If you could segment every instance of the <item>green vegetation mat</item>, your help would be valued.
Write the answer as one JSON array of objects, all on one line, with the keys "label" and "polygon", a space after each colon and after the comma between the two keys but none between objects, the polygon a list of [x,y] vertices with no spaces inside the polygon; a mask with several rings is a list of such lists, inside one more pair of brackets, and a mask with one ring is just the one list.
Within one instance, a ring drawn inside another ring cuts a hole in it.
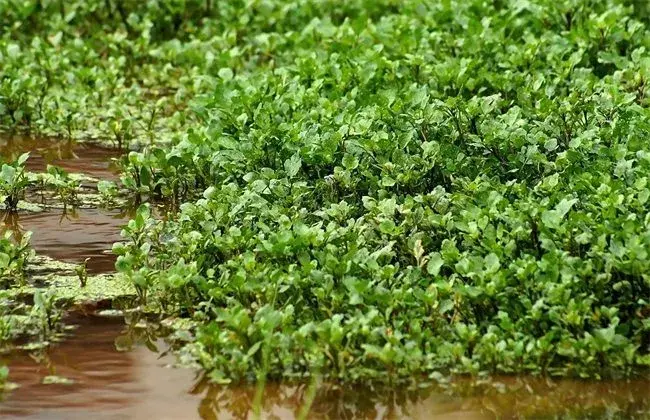
[{"label": "green vegetation mat", "polygon": [[196,325],[182,351],[219,382],[321,376],[329,380],[399,382],[456,373],[536,373],[588,377],[634,375],[650,366],[650,117],[650,25],[643,2],[616,0],[465,0],[425,1],[372,0],[128,1],[3,1],[1,14],[0,121],[5,129],[75,138],[97,138],[136,150],[123,159],[121,185],[102,184],[100,189],[107,197],[122,192],[142,201],[166,203],[171,213],[161,220],[144,204],[123,232],[125,242],[114,246],[119,274],[133,284],[142,302],[162,313],[192,318]]}]

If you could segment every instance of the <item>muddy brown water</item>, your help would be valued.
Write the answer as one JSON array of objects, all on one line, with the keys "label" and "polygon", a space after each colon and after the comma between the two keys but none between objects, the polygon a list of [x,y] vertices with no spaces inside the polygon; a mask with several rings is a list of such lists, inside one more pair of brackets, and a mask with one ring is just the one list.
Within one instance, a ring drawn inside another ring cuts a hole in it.
[{"label": "muddy brown water", "polygon": [[[193,386],[195,375],[191,370],[167,368],[171,358],[163,358],[141,345],[128,352],[117,352],[115,341],[125,328],[124,320],[99,317],[80,317],[73,322],[80,326],[71,336],[61,343],[51,347],[48,352],[35,357],[27,353],[12,354],[3,360],[10,366],[10,380],[21,386],[7,395],[0,403],[0,417],[42,419],[62,419],[95,418],[115,419],[154,418],[182,419],[193,414],[187,407],[196,407],[198,398],[186,392]],[[43,377],[54,375],[73,380],[73,384],[43,385]]]},{"label": "muddy brown water", "polygon": [[121,227],[127,222],[126,215],[119,211],[112,211],[93,209],[77,209],[64,212],[60,210],[37,213],[6,213],[0,214],[1,221],[0,230],[9,229],[13,231],[15,236],[19,238],[27,231],[32,231],[31,244],[38,254],[45,255],[63,261],[77,263],[82,263],[86,258],[90,258],[87,265],[88,272],[93,274],[113,271],[116,257],[109,252],[113,243],[122,240],[120,233]]},{"label": "muddy brown water", "polygon": [[[79,326],[68,339],[51,347],[47,353],[36,356],[25,353],[14,354],[4,359],[11,368],[10,379],[21,387],[5,395],[0,404],[0,416],[8,418],[47,419],[141,419],[244,419],[257,417],[268,419],[292,419],[297,417],[306,402],[307,386],[267,384],[263,391],[261,403],[256,404],[256,386],[208,386],[191,370],[172,367],[174,359],[149,350],[142,344],[135,344],[130,351],[116,351],[116,338],[130,335],[123,319],[78,316],[70,322]],[[506,418],[650,418],[650,381],[618,381],[586,382],[574,380],[553,381],[546,379],[505,377],[495,379],[496,384],[482,386],[458,379],[450,389],[432,388],[409,392],[401,388],[379,391],[358,387],[351,389],[322,387],[317,393],[307,418],[324,419],[483,419]],[[49,375],[56,375],[73,380],[73,384],[43,385],[42,380]],[[160,350],[165,345],[159,340],[157,344]]]},{"label": "muddy brown water", "polygon": [[[70,209],[65,211],[53,209],[39,213],[20,212],[16,214],[0,213],[0,231],[8,229],[13,231],[15,236],[19,238],[27,231],[32,231],[31,243],[36,252],[62,261],[80,263],[90,257],[87,265],[89,273],[93,274],[114,271],[115,256],[109,252],[113,243],[121,240],[119,233],[122,225],[126,223],[126,217],[122,212],[93,209]],[[11,161],[27,151],[31,154],[25,165],[29,171],[44,172],[48,164],[56,165],[71,173],[82,173],[100,179],[117,179],[116,168],[112,159],[120,156],[120,151],[90,143],[81,143],[52,138],[39,138],[17,135],[2,135],[0,139],[0,159]]]},{"label": "muddy brown water", "polygon": [[121,152],[113,148],[108,148],[92,143],[80,143],[51,138],[38,138],[16,135],[10,136],[0,136],[0,160],[12,161],[19,157],[22,153],[29,152],[30,156],[25,166],[29,171],[38,172],[44,172],[48,164],[59,166],[69,173],[82,173],[100,179],[113,180],[117,178],[117,169],[112,159],[120,156]]}]

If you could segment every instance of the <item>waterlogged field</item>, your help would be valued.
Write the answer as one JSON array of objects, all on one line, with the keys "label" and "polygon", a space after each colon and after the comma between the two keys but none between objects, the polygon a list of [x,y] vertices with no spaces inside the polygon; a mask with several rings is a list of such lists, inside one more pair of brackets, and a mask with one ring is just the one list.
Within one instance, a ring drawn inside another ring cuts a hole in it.
[{"label": "waterlogged field", "polygon": [[[378,418],[445,416],[485,418],[538,417],[650,417],[650,147],[647,141],[650,131],[650,17],[646,3],[630,0],[468,0],[464,1],[332,0],[154,0],[143,2],[108,0],[0,0],[0,200],[3,213],[0,240],[0,349],[5,367],[0,367],[0,414],[79,416],[91,409],[107,415],[141,417],[176,400],[182,417]],[[152,362],[163,351],[169,363]]]}]

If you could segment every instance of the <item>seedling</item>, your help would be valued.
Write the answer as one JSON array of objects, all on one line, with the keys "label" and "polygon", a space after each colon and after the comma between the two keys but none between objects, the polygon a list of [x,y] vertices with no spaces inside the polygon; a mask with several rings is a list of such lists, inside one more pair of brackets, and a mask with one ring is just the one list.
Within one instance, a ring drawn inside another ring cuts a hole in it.
[{"label": "seedling", "polygon": [[19,285],[24,284],[25,280],[25,271],[30,258],[34,255],[30,245],[31,232],[24,233],[17,241],[13,236],[12,231],[6,231],[0,238],[0,283],[8,280]]},{"label": "seedling", "polygon": [[88,276],[87,265],[90,260],[90,258],[86,258],[83,263],[79,264],[75,267],[75,271],[77,275],[80,282],[80,287],[85,288],[87,284]]},{"label": "seedling", "polygon": [[11,163],[7,163],[3,164],[0,173],[0,201],[4,201],[6,209],[10,211],[15,211],[18,206],[19,200],[23,197],[29,182],[25,172],[25,163],[29,157],[29,153],[24,153],[15,161]]},{"label": "seedling", "polygon": [[55,193],[63,204],[64,206],[64,211],[66,211],[68,205],[75,206],[78,204],[78,193],[80,186],[79,181],[71,178],[67,172],[61,168],[53,165],[47,165],[47,171],[46,184],[50,187],[54,189]]}]

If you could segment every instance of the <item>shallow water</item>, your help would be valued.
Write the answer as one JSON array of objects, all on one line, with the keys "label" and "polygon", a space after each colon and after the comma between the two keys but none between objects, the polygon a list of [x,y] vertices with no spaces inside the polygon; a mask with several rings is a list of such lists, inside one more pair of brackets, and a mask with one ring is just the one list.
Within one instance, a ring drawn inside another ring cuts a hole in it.
[{"label": "shallow water", "polygon": [[115,149],[107,148],[91,143],[80,143],[50,138],[37,138],[17,135],[9,136],[0,136],[0,160],[13,161],[24,152],[31,152],[25,167],[30,171],[37,172],[44,172],[48,164],[56,165],[71,173],[83,173],[93,177],[108,180],[113,180],[117,178],[115,165],[111,159],[119,157],[122,153]]},{"label": "shallow water", "polygon": [[[175,360],[170,356],[161,357],[143,344],[145,333],[129,330],[121,318],[78,317],[68,321],[80,325],[70,338],[52,347],[46,355],[35,358],[25,353],[15,354],[4,359],[11,367],[10,380],[22,386],[9,394],[0,403],[0,416],[34,419],[78,419],[91,417],[101,419],[239,419],[254,418],[257,412],[264,419],[295,419],[304,405],[307,385],[297,386],[266,384],[260,405],[255,403],[257,390],[255,386],[208,386],[191,370],[170,367]],[[324,386],[319,389],[307,418],[356,419],[467,419],[572,417],[577,418],[650,418],[650,381],[619,381],[587,382],[570,380],[554,381],[544,379],[503,377],[488,385],[457,378],[449,389],[437,388],[409,391],[399,388],[391,390],[372,390],[361,387],[346,389]],[[42,378],[54,374],[74,380],[73,385],[42,385]],[[127,341],[135,343],[130,351],[116,351],[116,339],[122,348]],[[158,349],[164,348],[164,342],[157,340]]]},{"label": "shallow water", "polygon": [[19,238],[26,231],[32,231],[31,244],[38,254],[45,255],[63,261],[79,263],[90,257],[87,267],[89,273],[100,273],[113,271],[116,257],[108,252],[111,248],[113,243],[121,240],[120,234],[121,226],[126,223],[125,215],[118,211],[111,211],[92,209],[78,209],[65,211],[51,211],[39,213],[5,213],[0,215],[5,228],[13,231],[15,236]]},{"label": "shallow water", "polygon": [[[79,327],[70,338],[54,346],[39,360],[26,353],[15,354],[4,359],[11,368],[10,380],[20,385],[0,402],[0,416],[36,419],[65,419],[88,418],[91,412],[93,418],[118,419],[145,418],[175,419],[192,418],[200,399],[188,393],[194,382],[195,375],[192,371],[165,367],[171,362],[171,358],[161,358],[143,346],[136,346],[131,352],[117,352],[114,341],[125,328],[124,320],[91,316],[73,320]],[[74,384],[42,385],[42,379],[49,375],[56,375],[75,380]]]},{"label": "shallow water", "polygon": [[[68,262],[80,263],[89,257],[88,272],[93,274],[114,271],[115,257],[106,251],[111,249],[113,243],[120,240],[119,232],[121,227],[125,222],[125,218],[119,211],[108,211],[93,209],[69,209],[65,212],[56,209],[40,213],[20,213],[14,214],[0,213],[0,231],[10,228],[19,239],[25,231],[32,231],[31,244],[37,253]],[[45,171],[48,164],[56,165],[71,173],[81,173],[100,179],[116,179],[116,169],[112,159],[121,156],[119,151],[90,143],[80,143],[51,138],[38,138],[16,135],[2,135],[0,139],[0,160],[14,160],[23,153],[31,152],[26,164],[28,171],[40,172]]]}]

